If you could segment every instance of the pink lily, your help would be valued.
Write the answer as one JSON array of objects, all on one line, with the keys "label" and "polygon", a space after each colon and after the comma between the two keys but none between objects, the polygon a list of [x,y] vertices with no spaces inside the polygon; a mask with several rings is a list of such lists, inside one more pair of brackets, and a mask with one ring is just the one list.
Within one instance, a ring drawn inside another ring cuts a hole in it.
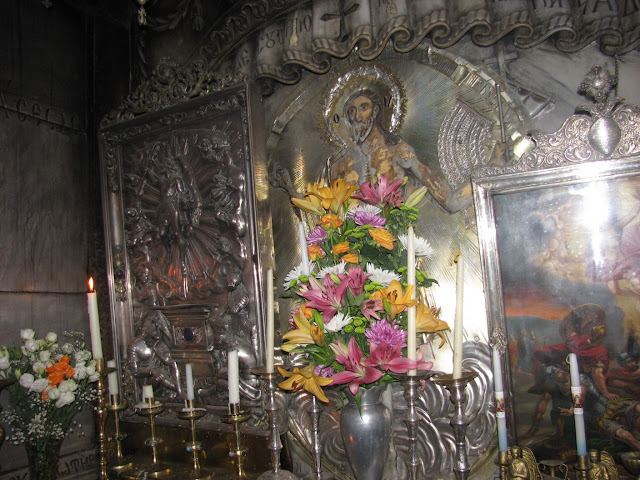
[{"label": "pink lily", "polygon": [[402,349],[401,345],[391,346],[386,343],[379,344],[371,343],[370,348],[370,356],[365,361],[365,365],[374,367],[378,367],[386,371],[390,370],[395,373],[405,373],[409,370],[416,369],[416,362],[407,358],[402,356]]},{"label": "pink lily", "polygon": [[384,310],[383,306],[379,300],[369,299],[363,301],[360,305],[360,310],[362,314],[366,317],[368,321],[371,321],[371,316],[377,320],[381,320],[380,319],[376,312]]},{"label": "pink lily", "polygon": [[355,265],[350,267],[348,274],[338,274],[340,280],[347,283],[349,288],[354,296],[355,298],[359,295],[364,292],[364,286],[368,277],[369,277],[373,274],[368,273],[364,274],[361,265]]},{"label": "pink lily", "polygon": [[387,203],[397,207],[401,207],[402,201],[401,193],[398,189],[403,183],[405,179],[400,179],[390,184],[386,175],[381,174],[375,183],[371,182],[363,182],[360,186],[360,194],[352,194],[352,198],[357,198],[367,203],[381,207]]},{"label": "pink lily", "polygon": [[[363,353],[357,345],[354,338],[352,336],[348,346],[346,359],[343,355],[336,355],[336,360],[344,365],[346,370],[333,375],[333,384],[342,384],[349,383],[349,388],[352,394],[356,395],[360,385],[372,383],[380,379],[383,375],[382,371],[370,366],[366,366],[363,362]],[[333,344],[330,346],[333,348]]]},{"label": "pink lily", "polygon": [[309,288],[301,292],[302,296],[308,300],[306,306],[309,308],[314,308],[321,312],[325,323],[329,322],[331,319],[343,305],[343,300],[349,283],[343,281],[337,286],[333,281],[330,274],[326,274],[324,280],[324,285],[319,282],[312,276],[309,277]]}]

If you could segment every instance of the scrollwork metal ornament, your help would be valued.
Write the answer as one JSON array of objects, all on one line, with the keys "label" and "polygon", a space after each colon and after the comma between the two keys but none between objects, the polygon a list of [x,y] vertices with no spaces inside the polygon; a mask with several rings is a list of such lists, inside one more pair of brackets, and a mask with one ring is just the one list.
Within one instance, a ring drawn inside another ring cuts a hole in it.
[{"label": "scrollwork metal ornament", "polygon": [[566,119],[561,128],[554,133],[530,132],[529,136],[536,146],[510,165],[485,167],[476,172],[477,177],[485,177],[571,165],[602,160],[608,160],[628,157],[640,153],[640,142],[636,136],[640,123],[640,107],[623,103],[623,99],[616,97],[614,87],[617,83],[617,79],[601,66],[594,66],[586,75],[578,91],[595,102],[591,104],[584,104],[577,107],[577,113]]}]

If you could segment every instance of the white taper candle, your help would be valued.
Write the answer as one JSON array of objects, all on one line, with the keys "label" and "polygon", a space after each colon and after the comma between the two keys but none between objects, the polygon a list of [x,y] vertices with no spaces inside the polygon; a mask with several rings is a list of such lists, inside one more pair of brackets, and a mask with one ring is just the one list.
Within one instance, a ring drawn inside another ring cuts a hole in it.
[{"label": "white taper candle", "polygon": [[93,278],[89,278],[89,291],[87,294],[88,310],[90,325],[90,333],[93,358],[95,359],[99,359],[103,358],[99,319],[97,299],[97,295],[93,287]]},{"label": "white taper candle", "polygon": [[[413,288],[411,299],[416,299],[416,284],[415,261],[415,242],[413,226],[409,225],[407,233],[407,288]],[[408,317],[407,336],[407,359],[416,361],[416,306],[410,306],[407,312]],[[408,371],[408,375],[415,375],[417,370],[413,369]]]},{"label": "white taper candle", "polygon": [[302,222],[298,222],[298,232],[299,240],[301,251],[301,263],[303,272],[306,276],[310,274],[308,254],[306,237],[304,229],[304,226]]},{"label": "white taper candle", "polygon": [[455,312],[453,364],[453,378],[457,379],[462,376],[463,337],[463,309],[464,287],[464,261],[462,256],[460,253],[457,258],[456,269],[456,308]]},{"label": "white taper candle", "polygon": [[194,392],[194,387],[192,366],[189,362],[185,366],[186,388],[186,395],[188,401],[195,399]]},{"label": "white taper candle", "polygon": [[493,347],[493,365],[494,387],[494,391],[496,403],[496,412],[498,436],[498,444],[500,452],[507,452],[508,446],[506,420],[505,401],[503,387],[502,367],[500,354],[497,348]]},{"label": "white taper candle", "polygon": [[[107,374],[108,388],[109,395],[115,395],[119,394],[118,374],[117,370],[114,371]],[[107,368],[116,368],[116,360],[110,360],[106,362]]]},{"label": "white taper candle", "polygon": [[266,373],[274,373],[274,332],[275,328],[274,321],[274,297],[273,276],[273,272],[272,268],[268,268],[266,275],[266,320],[266,354],[265,369]]},{"label": "white taper candle", "polygon": [[239,386],[239,375],[238,350],[233,350],[228,352],[228,376],[229,398],[229,404],[240,404]]},{"label": "white taper candle", "polygon": [[586,457],[587,453],[586,436],[584,420],[584,411],[582,405],[582,392],[577,354],[571,353],[569,356],[569,360],[571,383],[571,389],[573,401],[577,451],[577,455]]}]

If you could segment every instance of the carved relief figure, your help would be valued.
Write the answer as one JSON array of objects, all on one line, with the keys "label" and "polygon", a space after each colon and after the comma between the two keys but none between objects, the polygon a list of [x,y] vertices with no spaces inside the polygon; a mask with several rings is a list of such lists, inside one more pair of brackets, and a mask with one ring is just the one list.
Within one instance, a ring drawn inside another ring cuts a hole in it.
[{"label": "carved relief figure", "polygon": [[450,212],[455,212],[471,204],[471,184],[466,184],[455,190],[447,182],[438,165],[432,166],[423,161],[412,147],[397,133],[403,112],[404,100],[399,82],[393,75],[375,67],[363,68],[345,74],[331,90],[325,103],[324,122],[331,138],[343,147],[327,161],[326,175],[331,179],[343,178],[350,184],[359,184],[378,174],[385,174],[391,179],[408,177],[410,191],[424,184],[434,201]]}]

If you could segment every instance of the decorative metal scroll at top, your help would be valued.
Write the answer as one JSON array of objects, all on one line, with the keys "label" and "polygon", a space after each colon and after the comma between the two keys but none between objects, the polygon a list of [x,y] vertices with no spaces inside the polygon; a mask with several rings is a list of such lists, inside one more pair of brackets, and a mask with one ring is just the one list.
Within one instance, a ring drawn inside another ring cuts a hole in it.
[{"label": "decorative metal scroll at top", "polygon": [[[420,418],[417,427],[417,457],[420,461],[417,478],[453,478],[455,438],[450,422],[449,411],[453,408],[446,390],[441,389],[428,379],[419,390],[417,409]],[[487,461],[493,461],[482,455],[493,440],[495,428],[495,417],[491,387],[491,364],[489,348],[486,344],[478,342],[465,342],[463,368],[477,372],[479,376],[466,388],[467,400],[464,414],[474,419],[469,425],[467,431],[467,451],[474,471]],[[409,479],[409,471],[407,467],[409,444],[405,420],[407,406],[401,383],[391,384],[391,398],[393,430],[392,450],[387,459],[388,466],[384,478]],[[339,414],[333,401],[337,398],[337,392],[328,387],[327,392],[332,400],[331,404],[325,407],[320,420],[320,432],[325,461],[324,467],[338,478],[351,478],[348,474],[351,470],[347,462],[340,432]],[[289,430],[301,444],[310,451],[312,430],[310,410],[312,403],[308,394],[298,394],[289,397]]]},{"label": "decorative metal scroll at top", "polygon": [[[538,0],[524,2],[460,2],[453,11],[445,3],[428,0],[397,1],[362,0],[354,1],[246,0],[238,3],[224,21],[217,22],[203,37],[205,41],[192,62],[183,66],[162,65],[154,71],[152,77],[130,94],[122,105],[103,120],[104,126],[220,89],[245,76],[271,78],[286,84],[295,84],[301,79],[303,68],[316,73],[327,73],[331,68],[331,57],[344,58],[357,46],[357,55],[363,60],[376,59],[390,41],[395,51],[406,53],[416,48],[426,37],[436,48],[449,48],[467,34],[479,46],[493,45],[509,35],[517,48],[532,48],[549,39],[556,39],[553,45],[561,51],[573,53],[598,40],[604,54],[619,55],[632,51],[640,42],[640,10],[634,2],[588,2],[588,8],[584,2],[545,2]],[[256,72],[248,72],[248,65],[256,65]],[[255,44],[250,46],[247,41],[250,36]]]},{"label": "decorative metal scroll at top", "polygon": [[599,66],[594,66],[580,85],[579,91],[596,103],[581,105],[575,110],[588,114],[576,114],[568,118],[559,130],[553,133],[531,132],[530,137],[535,147],[511,165],[482,168],[477,176],[490,176],[542,169],[608,159],[624,158],[640,153],[640,142],[637,137],[637,132],[640,125],[640,111],[638,107],[626,104],[616,96],[613,89],[617,81],[611,74]]}]

